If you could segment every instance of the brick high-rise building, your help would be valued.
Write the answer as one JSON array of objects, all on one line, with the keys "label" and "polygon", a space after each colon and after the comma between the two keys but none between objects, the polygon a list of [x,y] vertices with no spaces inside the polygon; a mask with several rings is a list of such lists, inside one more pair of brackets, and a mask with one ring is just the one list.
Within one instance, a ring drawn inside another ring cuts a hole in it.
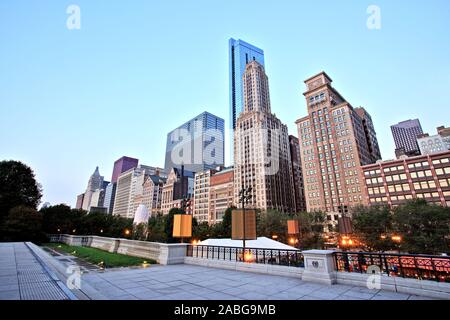
[{"label": "brick high-rise building", "polygon": [[290,151],[291,157],[293,185],[294,186],[295,212],[302,212],[306,211],[306,203],[304,191],[304,187],[302,170],[300,154],[300,147],[298,138],[289,134]]},{"label": "brick high-rise building", "polygon": [[209,224],[214,224],[222,221],[225,212],[227,208],[232,207],[234,203],[234,168],[226,168],[214,174],[210,177],[209,200],[209,218],[208,220]]},{"label": "brick high-rise building", "polygon": [[375,132],[369,114],[365,111],[355,109],[331,86],[332,80],[324,71],[304,81],[308,90],[304,93],[307,103],[307,109],[308,115],[297,120],[298,131],[300,144],[302,168],[305,186],[305,197],[308,211],[323,211],[328,212],[328,220],[336,221],[340,213],[345,212],[352,206],[359,204],[367,204],[366,195],[364,189],[364,177],[360,166],[373,163],[380,158]]},{"label": "brick high-rise building", "polygon": [[243,89],[244,111],[238,116],[236,129],[234,135],[234,191],[235,203],[239,204],[239,192],[242,187],[252,187],[252,198],[247,206],[264,210],[273,209],[285,212],[295,212],[294,195],[294,190],[292,182],[292,169],[287,126],[282,123],[271,111],[268,79],[263,66],[256,61],[248,63],[242,79]]},{"label": "brick high-rise building", "polygon": [[420,150],[417,141],[418,136],[424,134],[419,120],[415,119],[413,120],[407,120],[391,126],[391,130],[393,135],[394,140],[396,149],[395,152],[398,159],[401,155],[409,156],[413,156],[420,155]]}]

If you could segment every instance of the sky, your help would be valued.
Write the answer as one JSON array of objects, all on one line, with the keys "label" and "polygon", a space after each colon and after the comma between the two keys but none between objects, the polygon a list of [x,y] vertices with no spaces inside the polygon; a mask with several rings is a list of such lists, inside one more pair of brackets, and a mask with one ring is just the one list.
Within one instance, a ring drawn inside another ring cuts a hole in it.
[{"label": "sky", "polygon": [[[114,161],[124,155],[138,158],[143,165],[164,166],[166,133],[205,110],[223,118],[229,127],[228,38],[242,39],[264,50],[266,72],[269,78],[272,111],[288,126],[290,134],[298,135],[295,120],[307,114],[304,80],[324,70],[333,80],[333,85],[353,107],[363,106],[372,116],[384,160],[394,158],[394,145],[389,126],[403,120],[419,118],[425,132],[434,134],[438,125],[450,126],[450,2],[446,0],[415,1],[397,0],[343,0],[289,1],[193,0],[111,1],[101,0],[43,1],[0,1],[0,160],[19,160],[32,167],[43,188],[43,202],[75,204],[77,195],[85,191],[89,177],[98,165],[106,180],[110,180]],[[77,5],[80,9],[80,29],[67,29],[68,5]],[[378,5],[381,15],[381,29],[367,28],[369,5]]]}]

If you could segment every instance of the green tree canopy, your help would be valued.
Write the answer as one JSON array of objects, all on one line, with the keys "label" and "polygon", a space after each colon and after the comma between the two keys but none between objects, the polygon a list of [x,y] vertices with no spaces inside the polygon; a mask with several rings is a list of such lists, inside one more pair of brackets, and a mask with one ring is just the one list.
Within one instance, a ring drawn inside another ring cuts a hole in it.
[{"label": "green tree canopy", "polygon": [[0,225],[13,207],[24,206],[36,209],[42,197],[41,188],[35,179],[35,174],[31,168],[19,161],[0,161]]},{"label": "green tree canopy", "polygon": [[387,251],[395,248],[395,244],[389,235],[391,233],[393,216],[388,206],[358,206],[352,209],[353,227],[356,237],[362,242],[364,251]]},{"label": "green tree canopy", "polygon": [[433,254],[447,253],[450,252],[450,208],[427,203],[424,199],[419,199],[410,201],[405,204],[394,209],[393,221],[394,229],[402,238],[400,248],[404,251],[412,253]]},{"label": "green tree canopy", "polygon": [[46,239],[45,235],[42,231],[42,216],[36,210],[36,209],[24,206],[20,206],[11,209],[8,216],[5,219],[2,228],[3,240],[8,241],[31,241],[40,243]]}]

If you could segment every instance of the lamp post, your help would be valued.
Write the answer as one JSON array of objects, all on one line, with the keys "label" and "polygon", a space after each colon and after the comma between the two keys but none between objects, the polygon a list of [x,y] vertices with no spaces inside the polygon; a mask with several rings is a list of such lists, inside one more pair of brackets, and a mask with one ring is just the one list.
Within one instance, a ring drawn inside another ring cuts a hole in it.
[{"label": "lamp post", "polygon": [[245,204],[249,202],[249,201],[252,197],[251,193],[252,189],[252,187],[242,187],[242,188],[239,193],[239,199],[242,205],[243,226],[243,243],[244,257],[245,255],[245,251],[246,241],[245,243],[246,237],[246,231],[245,224],[246,226],[245,211]]}]

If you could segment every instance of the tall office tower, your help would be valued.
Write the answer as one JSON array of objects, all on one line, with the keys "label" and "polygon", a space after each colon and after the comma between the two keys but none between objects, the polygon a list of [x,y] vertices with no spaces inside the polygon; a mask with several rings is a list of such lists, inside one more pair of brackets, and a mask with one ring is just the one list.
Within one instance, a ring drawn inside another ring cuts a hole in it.
[{"label": "tall office tower", "polygon": [[115,198],[116,192],[117,183],[111,183],[113,182],[109,183],[105,190],[104,205],[108,214],[112,214],[113,211]]},{"label": "tall office tower", "polygon": [[295,212],[302,212],[306,211],[306,206],[305,193],[303,179],[302,168],[300,156],[300,147],[298,138],[292,135],[289,135],[290,153],[291,157],[293,185],[294,186],[294,190]]},{"label": "tall office tower", "polygon": [[234,191],[235,203],[239,203],[239,193],[242,188],[252,187],[252,198],[248,206],[264,210],[273,209],[285,212],[295,212],[294,195],[292,180],[292,170],[287,127],[271,112],[269,93],[268,79],[263,66],[256,61],[250,61],[243,76],[244,110],[238,117],[234,138]]},{"label": "tall office tower", "polygon": [[234,131],[236,127],[238,117],[244,108],[243,97],[242,78],[245,72],[246,66],[250,61],[257,61],[264,67],[264,51],[258,48],[241,40],[236,40],[231,38],[229,41],[229,93],[230,115],[230,127],[232,135],[231,138],[231,159],[233,159],[234,137]]},{"label": "tall office tower", "polygon": [[92,194],[98,189],[102,189],[104,178],[103,176],[100,176],[98,167],[97,166],[94,172],[91,176],[88,182],[88,185],[85,192],[83,202],[82,209],[88,211],[90,211]]},{"label": "tall office tower", "polygon": [[115,161],[112,174],[111,183],[116,183],[118,178],[120,174],[127,171],[132,168],[136,168],[138,166],[139,160],[131,157],[124,156],[119,159]]},{"label": "tall office tower", "polygon": [[372,163],[382,159],[381,154],[379,146],[376,135],[376,133],[371,116],[364,108],[360,107],[354,109],[361,119],[364,130],[366,141],[367,139],[367,145],[369,154],[367,155]]},{"label": "tall office tower", "polygon": [[119,175],[117,180],[117,184],[114,204],[113,215],[117,215],[128,218],[133,218],[137,208],[135,204],[135,196],[142,193],[142,186],[144,179],[144,174],[151,174],[154,168],[142,165],[138,165],[136,168],[132,168],[125,172]]},{"label": "tall office tower", "polygon": [[308,115],[296,121],[300,144],[302,169],[304,178],[306,203],[308,211],[321,211],[328,212],[328,220],[335,223],[340,214],[347,212],[350,206],[368,203],[364,189],[364,177],[360,166],[374,163],[378,156],[372,144],[372,151],[369,146],[370,141],[373,145],[376,141],[375,130],[369,129],[374,126],[367,121],[370,117],[367,112],[356,111],[331,85],[332,80],[324,71],[304,81],[308,90],[304,94],[307,104]]},{"label": "tall office tower", "polygon": [[185,123],[176,129],[168,133],[166,146],[165,169],[168,174],[172,168],[180,169],[183,164],[186,171],[195,172],[213,168],[224,165],[224,120],[208,112],[204,112],[196,117]]},{"label": "tall office tower", "polygon": [[417,136],[423,134],[422,128],[419,119],[415,119],[413,120],[407,120],[391,126],[391,130],[393,135],[394,140],[396,149],[395,151],[397,158],[399,158],[404,155],[407,156],[413,156],[420,155],[420,151],[419,147],[417,143]]}]

